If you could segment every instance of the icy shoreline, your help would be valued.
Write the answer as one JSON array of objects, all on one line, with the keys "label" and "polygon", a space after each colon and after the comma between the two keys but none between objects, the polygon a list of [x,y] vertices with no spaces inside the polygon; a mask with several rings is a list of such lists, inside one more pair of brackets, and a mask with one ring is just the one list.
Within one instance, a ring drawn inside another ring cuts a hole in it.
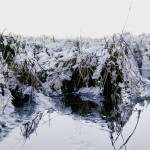
[{"label": "icy shoreline", "polygon": [[[0,75],[0,111],[1,117],[0,126],[0,130],[6,129],[3,126],[9,127],[8,131],[17,126],[22,122],[22,123],[33,119],[39,111],[52,107],[51,100],[51,96],[73,94],[81,96],[86,101],[92,101],[99,105],[102,96],[116,100],[118,105],[123,104],[130,103],[130,97],[135,98],[149,96],[149,89],[144,84],[149,84],[150,74],[150,35],[143,34],[138,36],[133,36],[129,34],[120,35],[118,34],[112,37],[101,39],[67,39],[59,40],[52,38],[45,37],[33,38],[28,38],[17,36],[7,36],[1,35],[0,40],[0,68],[1,66]],[[17,107],[22,107],[27,102],[35,102],[37,106],[32,115],[26,116],[16,124],[16,119],[12,115]],[[4,136],[6,135],[0,135],[0,138]],[[118,109],[122,110],[123,106]],[[1,132],[6,134],[7,132]]]}]

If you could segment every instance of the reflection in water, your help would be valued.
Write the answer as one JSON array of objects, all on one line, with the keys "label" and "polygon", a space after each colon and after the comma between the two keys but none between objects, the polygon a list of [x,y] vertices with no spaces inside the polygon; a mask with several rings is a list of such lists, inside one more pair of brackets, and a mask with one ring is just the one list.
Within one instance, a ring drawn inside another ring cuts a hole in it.
[{"label": "reflection in water", "polygon": [[[94,113],[92,112],[97,112],[96,115],[100,114],[99,115],[100,119],[105,121],[109,130],[107,131],[110,131],[110,138],[113,148],[116,150],[115,145],[115,144],[120,136],[122,137],[123,143],[120,147],[121,150],[124,146],[126,150],[126,145],[129,140],[135,131],[137,127],[140,117],[141,110],[137,110],[138,112],[137,122],[133,131],[126,140],[123,139],[123,135],[122,134],[123,128],[128,121],[131,115],[132,115],[133,109],[136,104],[129,105],[125,105],[121,106],[121,102],[118,100],[113,101],[110,97],[106,97],[102,102],[101,100],[101,106],[99,109],[98,105],[93,102],[89,101],[85,101],[82,99],[77,95],[76,96],[72,95],[67,95],[62,101],[65,107],[71,107],[72,113],[73,113],[84,116],[88,115],[88,117]],[[115,133],[116,137],[114,135]],[[97,116],[92,116],[95,117]],[[89,117],[88,119],[90,119]],[[92,122],[92,119],[91,120]]]},{"label": "reflection in water", "polygon": [[[136,110],[138,113],[137,121],[133,130],[127,138],[128,139],[124,139],[122,134],[123,128],[128,121],[134,110],[133,111],[133,107],[136,105],[127,105],[123,107],[123,111],[120,110],[119,105],[107,99],[108,100],[101,101],[101,108],[100,110],[99,105],[91,101],[86,100],[86,102],[77,95],[67,95],[59,102],[61,102],[61,106],[59,103],[59,107],[62,107],[61,111],[62,111],[66,108],[70,108],[72,114],[76,115],[76,119],[77,118],[82,116],[83,121],[85,119],[96,123],[97,122],[101,123],[102,122],[106,124],[109,130],[107,130],[110,134],[110,138],[113,148],[116,149],[115,146],[115,144],[119,138],[120,136],[122,139],[122,145],[120,142],[120,149],[122,149],[124,147],[126,150],[126,145],[134,133],[137,127],[140,117],[141,110]],[[28,138],[36,129],[40,120],[41,120],[44,112],[42,112],[36,116],[33,120],[25,124],[22,125],[24,126],[20,129],[25,132],[22,133],[22,135],[26,138]],[[96,120],[99,116],[99,120],[100,121]]]},{"label": "reflection in water", "polygon": [[125,140],[122,133],[123,129],[122,123],[121,125],[120,123],[120,127],[118,132],[117,133],[116,131],[117,135],[114,139],[113,134],[113,132],[110,132],[110,139],[112,143],[112,145],[114,148],[116,150],[115,145],[115,144],[120,136],[121,136],[123,144],[121,145],[119,149],[122,149],[124,146],[126,150],[126,145],[134,133],[137,127],[140,117],[140,112],[142,111],[138,110],[138,114],[137,121],[135,127],[127,139]]},{"label": "reflection in water", "polygon": [[28,137],[35,131],[38,126],[39,122],[42,118],[43,112],[39,112],[41,113],[37,114],[37,116],[32,120],[26,123],[25,122],[21,128],[22,135],[26,138],[30,138]]},{"label": "reflection in water", "polygon": [[[43,125],[51,122],[53,118],[50,117],[45,119],[45,116],[52,115],[56,112],[67,115],[66,114],[67,111],[69,117],[73,118],[75,120],[82,120],[88,123],[92,123],[93,128],[94,128],[94,124],[99,126],[98,130],[103,130],[110,134],[109,135],[110,139],[113,149],[117,150],[118,149],[127,149],[126,145],[134,134],[137,128],[140,118],[141,112],[140,108],[135,110],[134,108],[136,104],[135,103],[129,104],[124,104],[120,102],[118,103],[114,102],[110,99],[100,99],[99,104],[94,102],[87,99],[81,99],[81,97],[77,95],[66,95],[66,97],[64,97],[60,100],[56,101],[52,101],[53,104],[56,103],[55,108],[55,110],[52,108],[37,112],[36,103],[29,103],[20,108],[16,107],[11,119],[10,115],[9,117],[10,121],[6,120],[0,121],[0,134],[2,139],[5,137],[3,133],[8,133],[14,128],[15,128],[21,124],[22,124],[20,128],[21,134],[24,138],[25,141],[31,137],[36,131],[39,127],[43,126]],[[123,130],[125,126],[128,122],[131,122],[129,120],[133,113],[137,113],[137,119],[132,130],[126,134],[125,139],[123,135]],[[15,118],[15,121],[11,123],[12,118]],[[59,126],[61,125],[56,124],[54,126]],[[69,128],[67,132],[70,132]],[[107,142],[107,139],[103,139],[106,140]],[[62,115],[57,115],[60,116]],[[68,122],[67,120],[66,123]],[[63,122],[62,125],[63,127]],[[8,129],[10,130],[5,130]],[[59,132],[62,130],[58,131]]]},{"label": "reflection in water", "polygon": [[85,116],[91,114],[96,111],[98,111],[98,109],[99,105],[91,101],[85,100],[87,101],[83,101],[78,95],[68,94],[70,95],[66,95],[61,101],[63,106],[66,107],[70,107],[72,112],[73,113],[83,116]]},{"label": "reflection in water", "polygon": [[[36,108],[36,103],[34,102],[28,102],[26,103],[25,103],[23,107],[15,107],[13,110],[13,108],[9,103],[5,106],[0,109],[0,141],[2,141],[4,137],[7,137],[9,133],[13,129],[20,125],[20,124],[25,122],[30,118],[31,118],[32,114],[34,117]],[[6,111],[3,111],[4,110]]]},{"label": "reflection in water", "polygon": [[25,104],[21,107],[15,107],[14,114],[13,112],[14,116],[17,116],[18,121],[20,119],[22,119],[20,120],[25,119],[29,117],[34,114],[37,108],[36,109],[37,104],[33,101],[28,101],[30,102],[24,103]]},{"label": "reflection in water", "polygon": [[53,112],[53,109],[48,109],[41,112],[38,112],[36,116],[31,120],[23,124],[22,125],[20,129],[21,129],[21,134],[24,138],[25,139],[30,138],[30,135],[34,133],[35,132],[37,127],[38,127],[39,123],[42,119],[44,115],[49,114]]}]

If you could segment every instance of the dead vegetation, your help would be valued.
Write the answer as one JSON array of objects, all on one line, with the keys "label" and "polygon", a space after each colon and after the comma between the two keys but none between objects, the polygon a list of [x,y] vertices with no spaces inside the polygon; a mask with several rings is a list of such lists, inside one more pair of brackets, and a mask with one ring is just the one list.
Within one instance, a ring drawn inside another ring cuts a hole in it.
[{"label": "dead vegetation", "polygon": [[[39,56],[37,57],[41,50],[42,46],[36,44],[31,46],[33,51],[33,58],[27,58],[20,60],[19,64],[15,62],[16,56],[22,57],[22,55],[27,55],[26,47],[29,47],[29,44],[24,44],[26,43],[18,41],[13,37],[5,36],[1,35],[0,48],[2,55],[3,60],[3,65],[8,65],[7,70],[4,71],[3,74],[7,80],[12,80],[9,78],[15,78],[18,84],[9,91],[17,90],[24,98],[23,90],[21,93],[22,86],[31,87],[37,91],[45,92],[45,90],[52,92],[57,92],[59,89],[64,95],[77,92],[80,88],[89,87],[99,87],[101,96],[105,96],[109,99],[121,99],[121,91],[124,89],[137,89],[137,82],[140,83],[140,73],[138,68],[138,64],[135,59],[134,52],[126,42],[122,35],[116,34],[112,38],[105,40],[105,44],[101,44],[102,48],[87,54],[82,49],[84,41],[80,42],[80,40],[74,41],[74,52],[76,53],[75,57],[68,60],[64,60],[62,55],[53,56],[53,52],[45,47],[42,53],[48,54],[48,57],[56,59],[55,68],[51,68],[51,62],[47,62],[45,64],[41,64],[38,62]],[[103,53],[100,51],[105,51],[108,55],[106,59],[103,60],[103,57],[106,57],[105,53],[100,56],[96,53]],[[42,85],[46,83],[50,89],[45,89]],[[98,74],[96,78],[94,76],[95,72]],[[85,47],[90,46],[86,42]],[[45,69],[45,67],[49,63],[49,67]],[[96,69],[101,66],[101,69],[98,70]],[[52,41],[55,43],[56,41]],[[60,48],[58,52],[60,52]]]}]

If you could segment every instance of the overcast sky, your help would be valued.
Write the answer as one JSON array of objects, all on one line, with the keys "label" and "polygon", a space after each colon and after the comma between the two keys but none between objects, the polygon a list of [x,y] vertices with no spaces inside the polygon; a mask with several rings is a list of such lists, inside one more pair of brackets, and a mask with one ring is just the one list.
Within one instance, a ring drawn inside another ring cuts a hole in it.
[{"label": "overcast sky", "polygon": [[[125,23],[132,0],[0,0],[0,33],[6,28],[6,32],[11,32],[17,34],[28,36],[51,35],[58,37],[75,37],[80,35],[87,37],[101,37],[107,35],[111,35],[114,33],[121,32]],[[140,34],[144,32],[150,33],[150,21],[149,17],[150,13],[150,0],[133,0],[129,18],[127,24],[125,30],[130,32],[134,34]]]}]

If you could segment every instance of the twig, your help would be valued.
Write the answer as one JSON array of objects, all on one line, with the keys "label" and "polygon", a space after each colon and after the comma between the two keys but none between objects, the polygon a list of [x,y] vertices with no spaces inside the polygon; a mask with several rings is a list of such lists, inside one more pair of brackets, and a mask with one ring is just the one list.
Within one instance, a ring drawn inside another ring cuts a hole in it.
[{"label": "twig", "polygon": [[130,14],[132,6],[134,0],[132,0],[129,8],[126,20],[122,30],[122,35],[123,33],[128,22],[128,21]]}]

